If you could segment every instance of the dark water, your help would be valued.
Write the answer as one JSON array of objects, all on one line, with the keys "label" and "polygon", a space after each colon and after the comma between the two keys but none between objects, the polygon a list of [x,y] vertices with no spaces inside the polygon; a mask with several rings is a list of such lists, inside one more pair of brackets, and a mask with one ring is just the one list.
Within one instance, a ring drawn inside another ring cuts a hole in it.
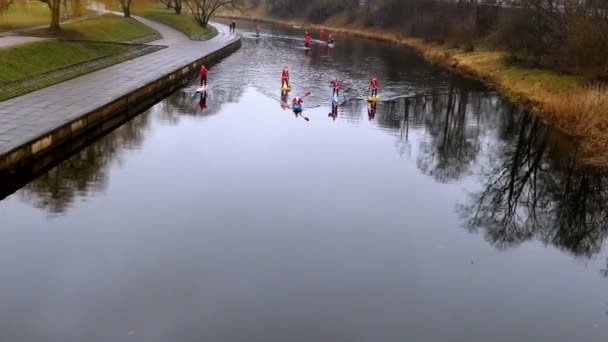
[{"label": "dark water", "polygon": [[[605,247],[608,194],[607,171],[584,167],[567,148],[567,142],[536,118],[479,85],[427,65],[405,50],[377,42],[340,37],[334,51],[317,45],[307,54],[293,33],[267,28],[258,42],[247,33],[240,51],[210,69],[211,88],[205,109],[201,110],[194,83],[70,158],[0,203],[0,341],[429,341],[605,341],[608,337],[608,285]],[[278,78],[283,64],[291,66],[294,93],[313,92],[305,101],[305,120],[279,106]],[[329,117],[329,79],[335,74],[345,81],[344,94],[351,98],[335,117]],[[361,97],[373,72],[380,78],[382,99],[373,118]]]}]

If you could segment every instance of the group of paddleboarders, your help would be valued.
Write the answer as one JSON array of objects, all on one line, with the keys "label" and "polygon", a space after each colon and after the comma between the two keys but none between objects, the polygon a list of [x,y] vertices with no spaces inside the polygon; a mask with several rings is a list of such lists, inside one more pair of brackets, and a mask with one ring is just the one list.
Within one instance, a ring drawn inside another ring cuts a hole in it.
[{"label": "group of paddleboarders", "polygon": [[[288,66],[286,64],[283,68],[281,75],[281,94],[282,98],[286,100],[287,95],[291,90],[289,80],[290,75]],[[342,84],[338,77],[334,77],[330,82],[330,86],[332,89],[332,112],[334,111],[333,106],[339,104],[342,102],[339,97],[340,87],[341,89]],[[373,76],[370,81],[369,88],[371,92],[369,97],[367,98],[368,102],[372,104],[375,113],[375,105],[379,97],[378,96],[379,82],[376,76]],[[297,107],[300,111],[303,101],[299,94],[291,100],[293,105],[297,104]]]},{"label": "group of paddleboarders", "polygon": [[[312,39],[310,34],[308,31],[304,31],[304,38],[305,46],[306,48],[310,48],[310,43],[311,45]],[[335,45],[335,37],[334,33],[330,33],[328,37],[327,44],[330,45]],[[323,42],[325,41],[325,31],[321,30],[319,34],[319,40]]]},{"label": "group of paddleboarders", "polygon": [[[342,84],[338,77],[335,77],[330,81],[330,85],[333,90],[332,93],[332,115],[334,119],[337,114],[337,105],[342,104],[343,100],[340,100],[339,94]],[[200,89],[196,92],[201,92],[201,107],[206,106],[206,91],[208,87],[207,77],[209,71],[203,63],[199,71],[200,81]],[[290,78],[289,68],[286,64],[283,68],[281,75],[281,97],[286,102],[286,98],[291,89],[289,80]],[[375,106],[378,99],[378,93],[379,83],[377,77],[373,76],[370,81],[369,86],[371,93],[367,101],[372,104],[372,110],[375,115]],[[292,106],[295,111],[302,111],[303,98],[298,94],[292,99]],[[306,47],[310,47],[311,39],[310,33],[307,30],[305,33],[305,41]],[[330,33],[328,41],[329,44],[333,44],[335,40],[333,33]],[[320,38],[322,42],[325,37],[325,33],[322,29],[320,32]],[[259,37],[260,30],[259,25],[256,28],[256,33]],[[232,30],[237,25],[230,25]],[[308,93],[304,96],[307,96],[311,93]]]}]

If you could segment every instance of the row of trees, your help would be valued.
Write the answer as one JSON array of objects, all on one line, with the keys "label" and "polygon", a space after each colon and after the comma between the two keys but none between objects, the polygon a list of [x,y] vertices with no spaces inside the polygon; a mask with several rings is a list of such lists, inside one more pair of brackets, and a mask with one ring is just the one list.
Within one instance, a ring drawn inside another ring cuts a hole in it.
[{"label": "row of trees", "polygon": [[[243,0],[158,0],[169,9],[175,10],[176,15],[180,15],[185,5],[188,11],[201,26],[205,27],[213,14],[220,8],[238,8]],[[61,8],[64,8],[64,12],[67,12],[67,7],[70,6],[72,14],[79,15],[82,13],[83,3],[87,0],[38,0],[47,5],[50,11],[51,16],[50,21],[50,27],[51,31],[60,31]],[[131,10],[134,6],[143,7],[149,5],[154,1],[148,0],[102,0],[98,2],[104,3],[107,7],[112,7],[119,4],[125,17],[131,17]],[[0,0],[0,14],[16,3],[23,0]]]},{"label": "row of trees", "polygon": [[608,61],[605,57],[608,53],[608,1],[604,0],[365,0],[310,0],[306,2],[298,0],[266,0],[266,7],[270,15],[282,17],[300,17],[304,15],[310,22],[321,23],[331,17],[339,14],[351,24],[395,30],[405,35],[418,37],[471,50],[479,42],[510,50],[513,60],[530,63],[536,66],[547,67],[570,73],[580,74],[596,79],[608,79]]}]

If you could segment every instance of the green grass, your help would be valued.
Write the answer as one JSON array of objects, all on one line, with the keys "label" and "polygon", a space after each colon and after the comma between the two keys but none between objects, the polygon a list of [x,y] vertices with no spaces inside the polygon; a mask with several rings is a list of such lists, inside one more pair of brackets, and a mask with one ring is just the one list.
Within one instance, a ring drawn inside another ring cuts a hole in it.
[{"label": "green grass", "polygon": [[174,11],[161,8],[149,7],[138,13],[139,14],[146,18],[163,23],[176,29],[184,33],[189,36],[200,36],[211,35],[215,30],[209,25],[205,28],[201,27],[194,19],[191,14],[185,13],[177,16]]},{"label": "green grass", "polygon": [[[8,31],[24,27],[44,25],[50,24],[51,14],[47,5],[41,2],[40,3],[32,2],[20,2],[16,1],[5,13],[0,14],[0,32],[4,31]],[[84,14],[91,14],[91,11],[86,10]]]},{"label": "green grass", "polygon": [[0,48],[0,65],[2,65],[2,73],[0,73],[0,83],[15,81],[90,60],[122,52],[127,50],[128,46],[108,44],[106,43],[86,42],[48,41],[44,41],[4,48]]},{"label": "green grass", "polygon": [[49,24],[51,16],[47,5],[42,3],[38,4],[32,4],[28,3],[26,4],[13,4],[4,14],[0,14],[0,31],[5,31],[30,26]]},{"label": "green grass", "polygon": [[28,33],[30,35],[45,37],[53,37],[71,39],[105,41],[123,41],[154,34],[156,31],[134,19],[121,17],[116,15],[104,15],[100,17],[62,25],[62,32],[55,34],[46,29]]}]

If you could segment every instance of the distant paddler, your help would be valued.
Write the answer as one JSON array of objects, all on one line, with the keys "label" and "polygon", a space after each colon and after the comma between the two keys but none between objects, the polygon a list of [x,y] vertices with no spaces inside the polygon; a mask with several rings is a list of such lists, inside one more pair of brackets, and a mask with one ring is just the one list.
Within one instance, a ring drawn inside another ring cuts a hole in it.
[{"label": "distant paddler", "polygon": [[330,33],[329,35],[328,44],[331,45],[335,45],[335,37],[334,33]]},{"label": "distant paddler", "polygon": [[302,112],[302,108],[303,100],[298,94],[297,96],[293,98],[292,103],[292,107],[293,111],[297,113]]},{"label": "distant paddler", "polygon": [[199,72],[200,78],[200,86],[202,87],[206,87],[207,85],[207,80],[208,70],[204,64],[203,64]]},{"label": "distant paddler", "polygon": [[289,66],[285,65],[282,71],[281,82],[281,86],[284,91],[288,91],[290,90],[289,79],[289,72],[288,67]]},{"label": "distant paddler", "polygon": [[377,77],[373,76],[370,82],[371,96],[371,97],[378,96],[378,92],[379,84]]},{"label": "distant paddler", "polygon": [[341,88],[341,83],[337,77],[335,77],[332,81],[331,79],[330,85],[333,89],[332,96],[336,95],[339,96],[340,86]]},{"label": "distant paddler", "polygon": [[305,39],[305,46],[306,48],[310,48],[311,41],[311,37],[309,36],[308,35]]}]

